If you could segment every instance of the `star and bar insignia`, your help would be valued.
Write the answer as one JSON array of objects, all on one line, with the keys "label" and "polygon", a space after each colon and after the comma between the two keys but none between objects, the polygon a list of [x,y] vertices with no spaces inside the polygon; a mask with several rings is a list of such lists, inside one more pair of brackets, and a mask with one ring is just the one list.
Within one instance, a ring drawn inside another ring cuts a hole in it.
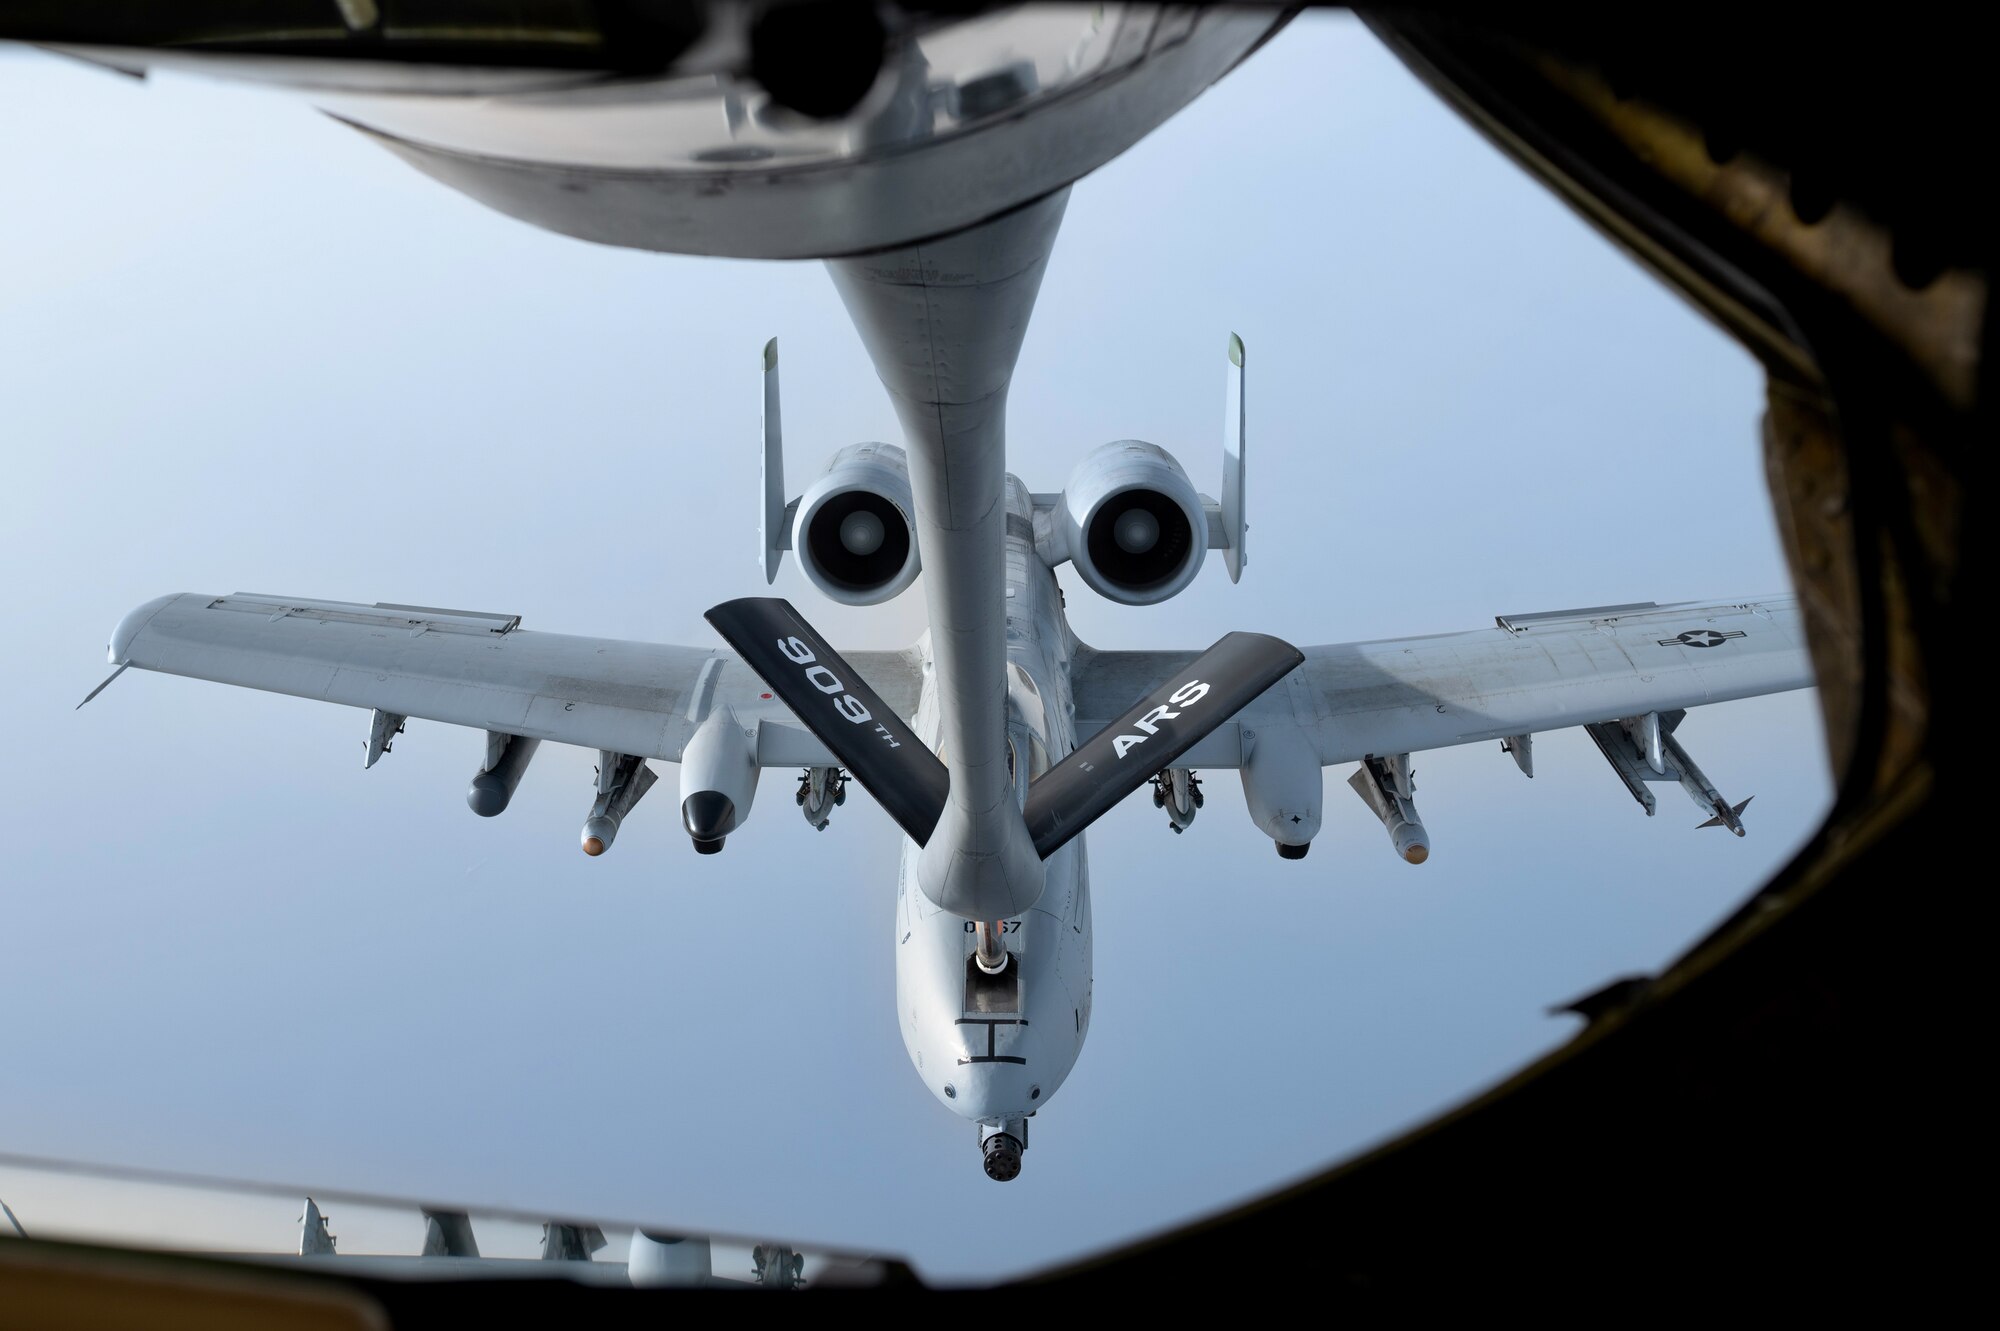
[{"label": "star and bar insignia", "polygon": [[1683,632],[1671,638],[1658,640],[1658,645],[1666,646],[1677,645],[1699,648],[1713,648],[1728,640],[1747,636],[1744,631],[1726,631],[1711,629],[1700,629]]}]

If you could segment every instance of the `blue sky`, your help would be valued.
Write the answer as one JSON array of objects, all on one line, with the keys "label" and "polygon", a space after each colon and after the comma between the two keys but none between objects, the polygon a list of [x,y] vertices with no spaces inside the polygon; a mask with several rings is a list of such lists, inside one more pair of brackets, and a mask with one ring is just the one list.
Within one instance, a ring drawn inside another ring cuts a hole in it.
[{"label": "blue sky", "polygon": [[[0,425],[8,442],[0,546],[15,601],[4,666],[14,754],[0,776],[0,1148],[901,1252],[941,1279],[1016,1271],[1188,1219],[1351,1154],[1480,1089],[1572,1032],[1547,1006],[1671,958],[1793,852],[1830,799],[1814,698],[1806,693],[1697,711],[1679,733],[1726,794],[1756,794],[1745,841],[1708,831],[1672,791],[1646,820],[1580,731],[1540,737],[1532,783],[1491,745],[1417,760],[1432,860],[1405,866],[1336,768],[1312,858],[1280,863],[1224,772],[1189,836],[1135,798],[1091,832],[1098,931],[1095,1024],[1075,1074],[1038,1120],[1023,1178],[999,1188],[978,1170],[972,1128],[939,1109],[908,1066],[892,1015],[894,828],[863,796],[815,835],[775,773],[724,856],[695,858],[657,794],[600,861],[576,850],[595,755],[545,747],[508,814],[484,822],[462,804],[482,738],[420,723],[365,774],[361,713],[136,673],[76,713],[123,611],[164,591],[251,591],[506,610],[545,630],[706,643],[705,607],[754,590],[759,347],[780,336],[794,488],[839,445],[894,435],[894,417],[821,267],[690,259],[596,248],[506,220],[437,186],[288,96],[166,77],[146,85],[28,52],[0,56]],[[1237,627],[1313,642],[1478,628],[1503,612],[1786,590],[1759,457],[1760,372],[1743,352],[1544,194],[1434,100],[1350,18],[1313,15],[1074,194],[1010,398],[1011,465],[1034,490],[1054,490],[1091,445],[1136,436],[1174,450],[1203,490],[1218,488],[1225,336],[1250,347],[1252,563],[1236,588],[1217,565],[1162,608],[1069,598],[1077,631],[1094,645],[1198,647]],[[903,645],[922,628],[921,594],[858,611],[826,603],[787,565],[776,587],[847,645]],[[3,1194],[29,1226],[98,1195],[12,1182]],[[239,1246],[285,1246],[297,1205],[218,1222]]]}]

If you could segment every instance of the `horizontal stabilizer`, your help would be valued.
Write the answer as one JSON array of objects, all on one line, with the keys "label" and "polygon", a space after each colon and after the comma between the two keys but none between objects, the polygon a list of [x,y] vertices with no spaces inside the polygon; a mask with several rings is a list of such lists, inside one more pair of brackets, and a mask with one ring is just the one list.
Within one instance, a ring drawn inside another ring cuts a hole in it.
[{"label": "horizontal stabilizer", "polygon": [[1232,583],[1240,581],[1242,570],[1247,560],[1245,554],[1246,423],[1246,399],[1245,395],[1246,355],[1241,338],[1232,332],[1228,345],[1229,371],[1227,381],[1225,409],[1225,436],[1221,498],[1218,506],[1225,546],[1223,558]]},{"label": "horizontal stabilizer", "polygon": [[1040,777],[1030,787],[1024,812],[1036,852],[1044,859],[1137,789],[1300,664],[1305,656],[1289,643],[1269,635],[1235,632],[1226,636]]},{"label": "horizontal stabilizer", "polygon": [[949,788],[947,768],[914,732],[784,599],[778,598],[743,598],[716,605],[705,614],[709,622],[751,668],[919,846],[927,842],[941,815]]}]

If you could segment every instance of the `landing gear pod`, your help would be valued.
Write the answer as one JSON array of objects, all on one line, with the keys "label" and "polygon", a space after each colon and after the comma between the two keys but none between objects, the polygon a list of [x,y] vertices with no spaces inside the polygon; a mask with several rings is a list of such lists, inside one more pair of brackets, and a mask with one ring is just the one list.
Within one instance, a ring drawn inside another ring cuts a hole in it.
[{"label": "landing gear pod", "polygon": [[1239,772],[1249,813],[1257,827],[1272,838],[1281,857],[1290,860],[1305,858],[1307,848],[1320,829],[1322,817],[1323,779],[1319,758],[1306,739],[1294,727],[1284,726],[1245,733],[1247,754]]},{"label": "landing gear pod", "polygon": [[724,709],[701,723],[683,751],[681,766],[682,820],[698,854],[718,854],[727,836],[745,821],[753,803],[759,773],[749,737],[731,709]]},{"label": "landing gear pod", "polygon": [[998,1182],[1012,1181],[1022,1170],[1024,1153],[1027,1147],[1027,1118],[1007,1118],[996,1124],[980,1124],[980,1140],[983,1167],[988,1177]]},{"label": "landing gear pod", "polygon": [[496,732],[487,732],[487,761],[473,779],[467,792],[467,802],[472,811],[482,817],[494,817],[508,807],[529,762],[541,740]]}]

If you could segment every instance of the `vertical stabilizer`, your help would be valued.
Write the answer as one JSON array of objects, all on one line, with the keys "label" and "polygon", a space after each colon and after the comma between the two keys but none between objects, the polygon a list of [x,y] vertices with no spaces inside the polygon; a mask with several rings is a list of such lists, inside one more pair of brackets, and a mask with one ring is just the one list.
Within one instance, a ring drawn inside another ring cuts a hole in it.
[{"label": "vertical stabilizer", "polygon": [[777,341],[775,337],[768,341],[763,351],[762,449],[760,474],[762,497],[759,530],[762,567],[767,584],[773,583],[786,543],[787,528],[784,518],[786,503],[784,491],[783,460]]},{"label": "vertical stabilizer", "polygon": [[1239,582],[1245,562],[1245,488],[1247,476],[1245,445],[1246,423],[1245,372],[1245,347],[1240,337],[1232,332],[1228,344],[1229,369],[1226,382],[1225,429],[1220,517],[1225,542],[1224,561],[1232,583]]}]

